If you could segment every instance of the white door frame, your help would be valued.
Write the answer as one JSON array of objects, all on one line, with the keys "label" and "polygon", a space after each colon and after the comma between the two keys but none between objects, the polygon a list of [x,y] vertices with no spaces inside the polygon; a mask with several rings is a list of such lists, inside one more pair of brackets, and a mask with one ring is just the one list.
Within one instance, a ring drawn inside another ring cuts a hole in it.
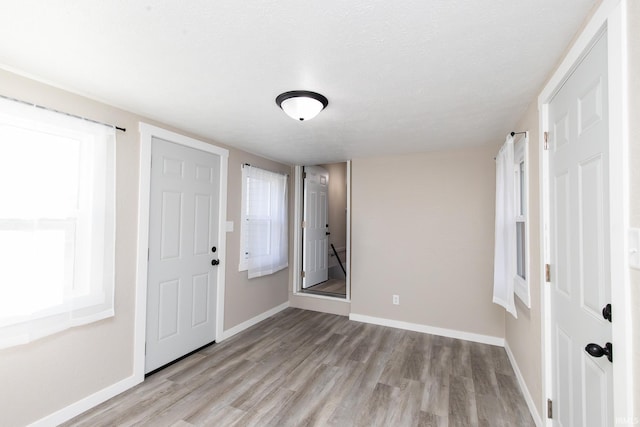
[{"label": "white door frame", "polygon": [[350,271],[351,249],[350,235],[351,223],[351,161],[348,159],[346,174],[347,197],[346,250],[346,258],[345,262],[346,278],[346,298],[305,293],[301,292],[302,286],[302,282],[300,274],[302,270],[302,258],[301,254],[302,242],[302,230],[301,226],[303,194],[302,165],[296,165],[294,171],[294,213],[293,224],[294,228],[293,239],[293,270],[292,291],[294,296],[299,296],[313,298],[335,300],[345,302],[351,302],[350,282],[351,283]]},{"label": "white door frame", "polygon": [[[604,0],[582,32],[538,98],[539,115],[540,193],[540,212],[543,223],[541,230],[541,258],[543,262],[540,267],[543,344],[542,349],[543,374],[542,383],[542,403],[552,396],[552,367],[550,317],[550,293],[545,279],[544,264],[549,262],[549,167],[548,152],[544,150],[544,132],[548,131],[548,105],[590,48],[595,37],[605,28],[608,34],[609,104],[610,204],[609,208],[610,216],[611,303],[614,311],[612,327],[614,350],[613,377],[614,419],[627,419],[633,415],[633,381],[629,374],[632,367],[630,285],[628,271],[629,267],[626,235],[629,222],[628,177],[627,154],[628,150],[627,113],[627,67],[626,14],[627,0]],[[543,414],[549,426],[552,421]]]},{"label": "white door frame", "polygon": [[138,381],[142,381],[144,377],[146,326],[147,283],[149,239],[149,211],[150,201],[152,138],[157,137],[187,147],[218,155],[220,156],[220,169],[219,238],[218,250],[220,262],[220,268],[216,269],[217,275],[216,331],[215,336],[216,342],[222,341],[223,335],[226,250],[226,215],[227,193],[228,150],[173,132],[148,124],[139,122],[140,140],[140,166],[138,206],[137,278],[136,283],[135,321],[134,336],[134,375]]}]

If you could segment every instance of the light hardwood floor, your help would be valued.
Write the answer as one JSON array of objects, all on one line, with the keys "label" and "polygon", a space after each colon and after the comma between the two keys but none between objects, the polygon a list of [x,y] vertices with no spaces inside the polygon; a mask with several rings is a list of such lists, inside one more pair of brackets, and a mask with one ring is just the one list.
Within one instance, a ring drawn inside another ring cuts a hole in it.
[{"label": "light hardwood floor", "polygon": [[67,426],[119,426],[138,425],[161,426],[406,426],[490,426],[495,427],[534,426],[504,349],[487,345],[350,321],[345,317],[290,308],[223,342],[207,348],[149,377],[141,384],[68,422]]}]

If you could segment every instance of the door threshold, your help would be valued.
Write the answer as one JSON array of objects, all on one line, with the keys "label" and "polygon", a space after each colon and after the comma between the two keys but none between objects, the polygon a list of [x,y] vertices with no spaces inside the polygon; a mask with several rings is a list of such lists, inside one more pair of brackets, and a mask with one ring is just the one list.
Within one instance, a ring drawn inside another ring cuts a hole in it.
[{"label": "door threshold", "polygon": [[298,290],[293,293],[293,296],[298,297],[308,298],[323,299],[337,302],[342,303],[346,303],[350,304],[351,299],[341,295],[339,296],[327,295],[322,293],[316,292],[307,292],[304,290]]},{"label": "door threshold", "polygon": [[326,296],[335,298],[346,299],[346,294],[337,293],[326,291],[320,291],[314,290],[310,288],[311,289],[302,289],[299,293],[308,294]]},{"label": "door threshold", "polygon": [[150,376],[178,362],[216,343],[216,341],[213,341],[200,347],[168,363],[145,374],[144,377],[145,379]]}]

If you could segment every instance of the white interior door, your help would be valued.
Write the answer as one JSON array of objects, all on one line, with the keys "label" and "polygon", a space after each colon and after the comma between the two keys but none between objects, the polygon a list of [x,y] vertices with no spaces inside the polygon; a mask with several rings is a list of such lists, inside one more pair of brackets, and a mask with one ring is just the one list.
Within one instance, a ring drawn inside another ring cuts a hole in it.
[{"label": "white interior door", "polygon": [[328,276],[328,188],[329,173],[324,169],[317,166],[304,166],[304,178],[303,195],[304,199],[303,218],[304,222],[303,235],[303,269],[304,273],[302,287],[307,288],[327,280]]},{"label": "white interior door", "polygon": [[217,258],[220,192],[220,156],[169,142],[153,137],[152,144],[152,156],[149,231],[149,253],[147,299],[147,322],[145,372],[149,372],[215,340],[216,328]]},{"label": "white interior door", "polygon": [[611,323],[603,317],[602,309],[610,302],[610,261],[609,186],[607,56],[607,42],[605,34],[595,45],[549,104],[550,237],[551,285],[550,295],[551,309],[551,343],[553,386],[553,425],[569,427],[578,426],[604,427],[613,425],[612,364],[607,357],[593,357],[584,348],[591,343],[606,348],[605,343],[611,343]]}]

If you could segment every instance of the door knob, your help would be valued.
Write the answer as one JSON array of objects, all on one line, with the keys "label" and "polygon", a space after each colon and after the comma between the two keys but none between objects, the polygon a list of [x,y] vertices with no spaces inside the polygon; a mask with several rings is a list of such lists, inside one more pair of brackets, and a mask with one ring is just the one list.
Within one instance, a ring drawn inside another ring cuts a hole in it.
[{"label": "door knob", "polygon": [[611,304],[605,304],[607,305],[603,308],[602,313],[603,317],[610,322],[612,321],[612,317]]},{"label": "door knob", "polygon": [[215,253],[217,250],[216,246],[213,246],[211,250]]},{"label": "door knob", "polygon": [[594,357],[601,357],[605,355],[610,362],[612,362],[612,343],[607,342],[604,348],[597,344],[593,343],[588,344],[585,348],[585,351],[589,354]]},{"label": "door knob", "polygon": [[211,261],[211,265],[215,266],[219,265],[220,261],[218,259],[214,259]]}]

